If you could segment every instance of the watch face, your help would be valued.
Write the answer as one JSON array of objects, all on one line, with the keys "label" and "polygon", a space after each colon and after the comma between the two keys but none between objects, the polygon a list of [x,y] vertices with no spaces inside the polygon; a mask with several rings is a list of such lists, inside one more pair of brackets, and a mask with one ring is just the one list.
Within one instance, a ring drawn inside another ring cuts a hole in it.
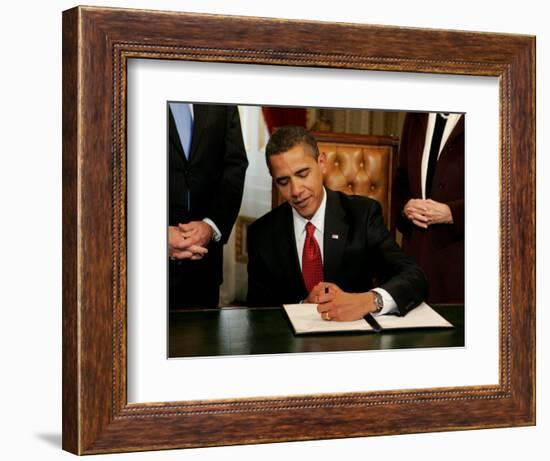
[{"label": "watch face", "polygon": [[376,293],[374,296],[374,301],[376,304],[376,308],[377,306],[380,310],[384,304],[382,300],[382,296],[380,293]]},{"label": "watch face", "polygon": [[379,293],[375,292],[375,297],[374,299],[377,309],[380,310],[383,308],[383,301],[382,297]]}]

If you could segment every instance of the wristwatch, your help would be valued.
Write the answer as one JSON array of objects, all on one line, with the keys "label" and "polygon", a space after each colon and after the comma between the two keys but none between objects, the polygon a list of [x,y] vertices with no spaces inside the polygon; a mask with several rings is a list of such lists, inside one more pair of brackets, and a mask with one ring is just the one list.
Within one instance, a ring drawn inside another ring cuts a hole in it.
[{"label": "wristwatch", "polygon": [[378,313],[382,310],[384,306],[383,303],[383,299],[381,294],[376,291],[370,291],[373,293],[374,297],[374,303],[376,307],[376,309],[373,313],[377,314]]}]

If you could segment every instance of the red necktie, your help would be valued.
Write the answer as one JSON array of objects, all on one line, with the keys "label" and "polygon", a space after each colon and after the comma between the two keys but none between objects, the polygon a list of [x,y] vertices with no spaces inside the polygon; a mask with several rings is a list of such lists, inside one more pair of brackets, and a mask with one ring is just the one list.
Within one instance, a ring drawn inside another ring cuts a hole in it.
[{"label": "red necktie", "polygon": [[314,236],[315,227],[310,221],[306,225],[306,237],[303,249],[302,260],[302,272],[305,285],[307,292],[310,293],[314,286],[323,280],[323,268],[321,254],[319,246]]}]

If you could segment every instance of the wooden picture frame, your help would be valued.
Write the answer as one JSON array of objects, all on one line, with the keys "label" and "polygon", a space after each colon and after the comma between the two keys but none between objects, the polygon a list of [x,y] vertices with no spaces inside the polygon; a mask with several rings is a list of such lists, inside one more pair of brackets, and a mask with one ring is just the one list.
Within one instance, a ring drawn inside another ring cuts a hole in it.
[{"label": "wooden picture frame", "polygon": [[[535,424],[535,38],[526,36],[405,28],[86,7],[79,7],[63,12],[63,449],[78,454],[85,454],[346,437],[531,425]],[[126,63],[133,58],[203,61],[484,76],[499,77],[500,96],[500,252],[499,383],[495,385],[301,396],[128,404],[126,386],[126,158]]]}]

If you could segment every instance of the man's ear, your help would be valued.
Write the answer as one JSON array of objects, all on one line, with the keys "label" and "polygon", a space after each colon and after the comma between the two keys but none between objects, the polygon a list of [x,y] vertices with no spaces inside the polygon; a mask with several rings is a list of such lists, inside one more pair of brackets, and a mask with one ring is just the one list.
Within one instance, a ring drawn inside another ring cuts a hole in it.
[{"label": "man's ear", "polygon": [[318,155],[317,162],[324,176],[325,172],[326,174],[327,162],[326,154],[323,152],[322,152]]}]

